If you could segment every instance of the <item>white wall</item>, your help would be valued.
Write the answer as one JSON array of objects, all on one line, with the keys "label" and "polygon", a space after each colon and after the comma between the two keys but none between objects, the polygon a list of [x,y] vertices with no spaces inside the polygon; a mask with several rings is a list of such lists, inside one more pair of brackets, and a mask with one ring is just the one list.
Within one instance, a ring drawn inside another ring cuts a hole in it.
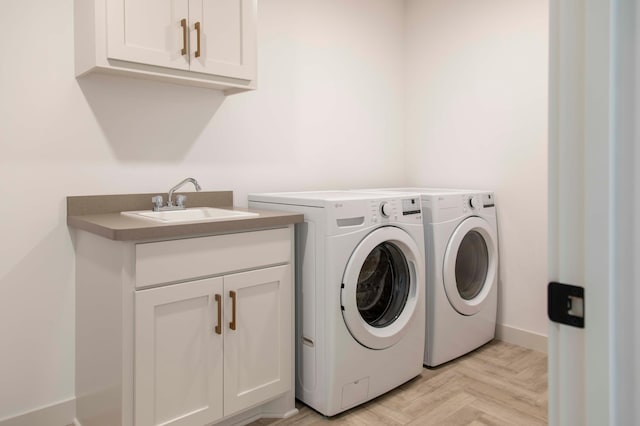
[{"label": "white wall", "polygon": [[547,222],[547,120],[548,0],[462,0],[454,1],[432,0],[406,0],[407,28],[406,131],[408,178],[415,185],[490,189],[495,191],[499,218],[500,270],[499,323],[505,326],[546,336]]},{"label": "white wall", "polygon": [[246,205],[246,193],[254,191],[299,190],[405,184],[403,133],[403,3],[396,0],[259,0],[259,90],[226,98],[213,91],[117,77],[96,76],[78,81],[74,78],[72,0],[4,0],[0,16],[2,64],[0,72],[0,354],[0,420],[74,397],[74,257],[71,239],[65,221],[65,197],[69,195],[148,192],[165,192],[184,177],[195,176],[206,190],[234,190],[236,205]]}]

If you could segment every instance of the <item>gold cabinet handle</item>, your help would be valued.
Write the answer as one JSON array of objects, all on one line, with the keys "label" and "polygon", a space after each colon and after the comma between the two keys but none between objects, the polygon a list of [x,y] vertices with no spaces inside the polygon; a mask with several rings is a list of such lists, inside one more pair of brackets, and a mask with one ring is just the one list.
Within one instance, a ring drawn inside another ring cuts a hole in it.
[{"label": "gold cabinet handle", "polygon": [[186,55],[187,53],[187,23],[186,19],[183,18],[181,21],[181,25],[183,32],[183,46],[181,50],[181,55]]},{"label": "gold cabinet handle", "polygon": [[195,26],[195,27],[197,35],[197,49],[195,53],[195,58],[200,57],[201,53],[201,23],[196,21]]},{"label": "gold cabinet handle", "polygon": [[236,330],[236,292],[231,290],[229,294],[232,302],[232,319],[229,325],[230,330]]},{"label": "gold cabinet handle", "polygon": [[222,331],[222,296],[219,294],[215,294],[215,300],[217,303],[217,324],[215,327],[215,333],[219,335],[221,335]]}]

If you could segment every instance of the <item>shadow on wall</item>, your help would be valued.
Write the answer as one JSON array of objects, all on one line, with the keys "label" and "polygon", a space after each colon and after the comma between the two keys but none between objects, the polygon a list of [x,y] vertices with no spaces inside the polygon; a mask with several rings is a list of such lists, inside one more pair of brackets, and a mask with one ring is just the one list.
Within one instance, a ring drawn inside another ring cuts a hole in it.
[{"label": "shadow on wall", "polygon": [[197,87],[179,86],[173,84],[126,77],[94,74],[77,79],[79,85],[107,139],[114,154],[119,160],[136,162],[145,161],[151,162],[160,161],[177,162],[181,161],[220,107],[225,98],[222,92]]}]

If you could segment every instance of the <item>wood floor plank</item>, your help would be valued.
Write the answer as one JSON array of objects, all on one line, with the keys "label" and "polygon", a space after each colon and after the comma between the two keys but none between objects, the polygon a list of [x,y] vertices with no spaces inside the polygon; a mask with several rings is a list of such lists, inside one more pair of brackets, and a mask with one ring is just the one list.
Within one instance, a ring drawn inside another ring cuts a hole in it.
[{"label": "wood floor plank", "polygon": [[472,404],[473,407],[490,414],[490,416],[497,418],[510,425],[527,426],[547,425],[547,421],[539,418],[528,415],[510,407],[491,400],[486,400],[478,397]]},{"label": "wood floor plank", "polygon": [[457,392],[455,395],[442,401],[438,404],[424,411],[407,425],[412,426],[435,426],[445,424],[445,419],[457,417],[461,409],[475,400],[473,396],[463,392]]},{"label": "wood floor plank", "polygon": [[326,417],[297,401],[300,413],[288,419],[264,419],[251,423],[252,426],[314,426],[330,424],[334,426],[366,426],[370,425],[399,426],[416,426],[441,425],[448,426],[469,425],[478,426],[547,425],[547,359],[546,354],[498,341],[494,341],[465,356],[434,369],[424,369],[421,375],[397,388],[367,403],[330,418]]},{"label": "wood floor plank", "polygon": [[385,401],[380,401],[379,404],[377,400],[373,403],[368,405],[367,408],[371,413],[381,418],[388,419],[395,422],[400,425],[404,425],[410,422],[412,418],[409,414],[404,412],[404,410],[400,409],[394,409],[390,408]]},{"label": "wood floor plank", "polygon": [[508,388],[499,388],[474,379],[468,381],[468,385],[465,390],[479,399],[490,401],[496,404],[506,407],[532,417],[536,417],[542,420],[546,419],[546,412],[543,412],[543,408],[538,405],[536,401],[515,393],[513,387]]},{"label": "wood floor plank", "polygon": [[528,402],[534,405],[539,393],[529,389],[522,381],[517,381],[508,379],[504,379],[504,373],[489,372],[460,365],[460,373],[464,378],[469,380],[473,384],[478,383],[488,391],[495,389],[497,394],[503,395],[505,392],[509,397]]},{"label": "wood floor plank", "polygon": [[476,408],[471,405],[467,405],[442,421],[441,425],[446,426],[464,426],[468,425],[485,426],[513,426]]}]

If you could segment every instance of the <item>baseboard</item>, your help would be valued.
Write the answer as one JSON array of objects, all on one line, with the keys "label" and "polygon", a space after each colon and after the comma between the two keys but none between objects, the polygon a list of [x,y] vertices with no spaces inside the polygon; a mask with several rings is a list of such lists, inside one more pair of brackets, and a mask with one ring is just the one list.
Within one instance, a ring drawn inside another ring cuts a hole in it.
[{"label": "baseboard", "polygon": [[73,424],[75,416],[76,406],[75,398],[41,408],[10,418],[0,420],[0,426],[65,426]]},{"label": "baseboard", "polygon": [[528,331],[500,324],[496,324],[496,339],[540,352],[547,353],[547,336]]}]

